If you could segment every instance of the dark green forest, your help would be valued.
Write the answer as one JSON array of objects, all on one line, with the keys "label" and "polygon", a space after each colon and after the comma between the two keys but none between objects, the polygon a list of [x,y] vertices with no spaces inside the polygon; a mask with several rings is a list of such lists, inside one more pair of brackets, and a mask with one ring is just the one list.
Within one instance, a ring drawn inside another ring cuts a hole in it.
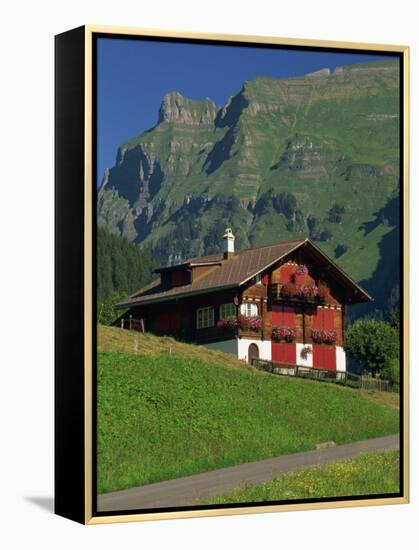
[{"label": "dark green forest", "polygon": [[97,290],[98,312],[99,317],[104,304],[116,302],[122,299],[148,283],[152,277],[152,271],[157,265],[149,252],[130,242],[124,237],[113,234],[103,227],[99,226],[97,230]]}]

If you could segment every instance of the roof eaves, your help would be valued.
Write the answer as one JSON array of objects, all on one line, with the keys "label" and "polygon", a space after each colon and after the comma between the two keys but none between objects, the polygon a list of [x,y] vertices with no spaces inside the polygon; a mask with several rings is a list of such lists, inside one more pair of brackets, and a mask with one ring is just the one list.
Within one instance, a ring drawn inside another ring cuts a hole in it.
[{"label": "roof eaves", "polygon": [[248,277],[239,283],[239,286],[241,286],[257,275],[259,273],[267,269],[286,256],[297,249],[302,245],[308,241],[310,239],[304,239],[306,240],[299,241],[297,245],[276,258],[272,261],[265,265],[261,268],[254,272]]},{"label": "roof eaves", "polygon": [[238,287],[239,285],[235,283],[216,287],[208,288],[204,288],[197,290],[189,292],[179,293],[168,296],[162,296],[154,299],[150,297],[151,299],[147,300],[128,302],[122,302],[118,303],[115,307],[119,309],[130,307],[145,305],[161,302],[170,301],[182,298],[215,292],[232,288]]}]

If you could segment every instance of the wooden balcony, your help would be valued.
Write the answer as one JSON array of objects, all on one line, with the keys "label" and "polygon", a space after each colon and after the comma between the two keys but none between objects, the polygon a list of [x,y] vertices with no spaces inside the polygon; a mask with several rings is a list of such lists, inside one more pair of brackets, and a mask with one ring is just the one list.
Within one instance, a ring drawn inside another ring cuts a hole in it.
[{"label": "wooden balcony", "polygon": [[289,302],[303,304],[324,304],[328,302],[327,298],[319,296],[314,297],[312,296],[303,296],[297,295],[285,296],[281,294],[281,290],[284,285],[280,283],[270,284],[270,296],[273,302]]}]

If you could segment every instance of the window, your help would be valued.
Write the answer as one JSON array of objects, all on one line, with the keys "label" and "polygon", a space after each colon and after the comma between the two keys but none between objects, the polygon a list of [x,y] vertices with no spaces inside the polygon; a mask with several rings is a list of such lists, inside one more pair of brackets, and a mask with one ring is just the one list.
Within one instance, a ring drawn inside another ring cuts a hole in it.
[{"label": "window", "polygon": [[228,303],[224,304],[220,304],[220,319],[224,319],[237,316],[236,315],[236,307],[234,303]]},{"label": "window", "polygon": [[203,308],[197,309],[196,325],[198,329],[206,328],[214,326],[214,308],[212,307]]},{"label": "window", "polygon": [[183,272],[181,271],[173,271],[171,274],[171,283],[172,287],[181,286],[183,283]]},{"label": "window", "polygon": [[255,278],[256,285],[257,284],[262,284],[262,278],[260,274],[257,274]]},{"label": "window", "polygon": [[245,316],[246,317],[253,317],[258,316],[258,309],[257,304],[245,303],[241,305],[241,310],[240,308],[241,315]]}]

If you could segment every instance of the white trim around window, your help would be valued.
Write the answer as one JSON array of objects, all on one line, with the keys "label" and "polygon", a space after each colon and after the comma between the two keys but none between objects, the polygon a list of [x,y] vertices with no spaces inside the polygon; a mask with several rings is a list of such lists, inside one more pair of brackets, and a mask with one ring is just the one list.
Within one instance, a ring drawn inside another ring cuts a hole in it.
[{"label": "white trim around window", "polygon": [[242,316],[249,317],[257,317],[258,315],[258,308],[257,304],[249,303],[245,303],[241,304],[240,312]]},{"label": "white trim around window", "polygon": [[226,303],[220,305],[220,319],[229,319],[227,318],[235,317],[237,313],[236,305],[233,303]]},{"label": "white trim around window", "polygon": [[197,329],[209,328],[214,326],[214,307],[206,307],[202,308],[196,310],[196,325]]}]

